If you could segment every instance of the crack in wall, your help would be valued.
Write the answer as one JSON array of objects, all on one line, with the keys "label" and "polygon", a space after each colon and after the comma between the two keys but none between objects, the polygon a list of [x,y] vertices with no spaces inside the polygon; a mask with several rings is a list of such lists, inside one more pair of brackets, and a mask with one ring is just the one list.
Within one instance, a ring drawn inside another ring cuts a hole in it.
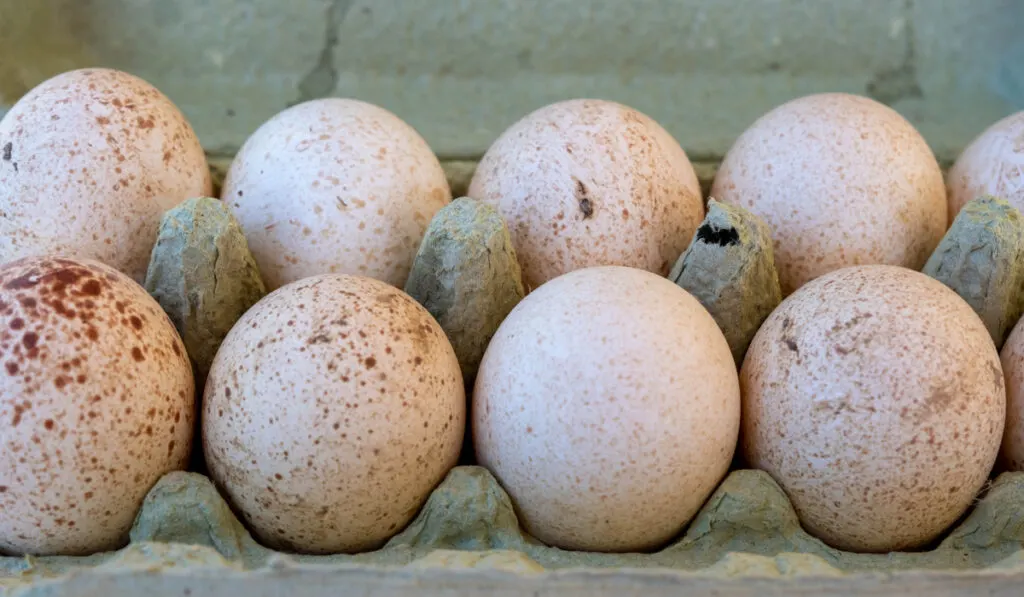
[{"label": "crack in wall", "polygon": [[903,10],[906,21],[906,25],[903,31],[905,42],[904,55],[899,65],[890,69],[883,69],[876,72],[866,86],[866,94],[873,99],[890,106],[902,100],[923,97],[923,91],[919,83],[916,66],[916,44],[913,17],[914,5],[912,0],[905,0]]},{"label": "crack in wall", "polygon": [[302,79],[298,85],[298,97],[291,105],[331,95],[335,89],[338,75],[334,60],[334,51],[339,42],[339,30],[355,0],[332,0],[326,9],[326,31],[323,45],[315,65]]}]

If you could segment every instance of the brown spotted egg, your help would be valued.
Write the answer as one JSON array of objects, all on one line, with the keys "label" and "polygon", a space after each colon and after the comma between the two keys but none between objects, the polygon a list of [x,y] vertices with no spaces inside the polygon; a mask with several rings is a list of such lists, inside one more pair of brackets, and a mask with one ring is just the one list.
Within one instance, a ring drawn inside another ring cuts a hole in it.
[{"label": "brown spotted egg", "polygon": [[941,169],[924,138],[902,115],[885,105],[866,97],[841,93],[821,93],[795,99],[768,112],[748,128],[729,149],[714,180],[710,195],[723,203],[741,206],[764,219],[772,229],[775,261],[784,295],[819,275],[850,265],[888,264],[921,269],[947,229],[945,187]]},{"label": "brown spotted egg", "polygon": [[947,179],[949,217],[951,222],[966,203],[983,195],[992,195],[1005,199],[1019,210],[1024,211],[1024,110],[996,122],[974,139],[964,150],[949,171]]},{"label": "brown spotted egg", "polygon": [[163,212],[188,198],[211,194],[211,178],[203,150],[189,123],[171,101],[152,85],[130,74],[110,69],[94,68],[67,72],[41,83],[16,103],[0,122],[0,263],[23,257],[55,252],[100,260],[141,282],[144,278]]},{"label": "brown spotted egg", "polygon": [[999,355],[983,323],[967,303],[945,285],[919,272],[896,266],[872,265],[843,268],[815,279],[790,296],[766,320],[750,346],[740,373],[743,397],[742,448],[750,465],[767,471],[787,493],[805,529],[832,546],[850,551],[884,552],[919,548],[935,539],[965,512],[989,477],[1002,439],[1007,401]]},{"label": "brown spotted egg", "polygon": [[0,550],[14,554],[87,554],[121,547],[147,492],[163,474],[186,466],[193,431],[194,397],[192,370],[177,332],[157,303],[137,283],[112,268],[91,260],[46,257],[17,260],[0,268],[0,414],[0,439],[4,455],[0,462]]},{"label": "brown spotted egg", "polygon": [[664,275],[689,244],[705,213],[698,180],[687,155],[673,137],[651,118],[627,106],[605,100],[579,99],[554,103],[529,114],[504,132],[485,153],[470,183],[469,196],[493,205],[506,218],[528,290],[558,276],[585,267],[612,265],[635,267]]},{"label": "brown spotted egg", "polygon": [[378,106],[351,99],[327,98],[305,102],[284,110],[263,124],[245,143],[231,165],[221,195],[242,226],[250,249],[270,290],[308,276],[329,273],[361,275],[378,279],[403,288],[427,226],[434,214],[451,200],[451,192],[439,161],[419,134],[394,114]]},{"label": "brown spotted egg", "polygon": [[1007,414],[1003,440],[1001,447],[1001,465],[1012,471],[1024,471],[1024,319],[1020,319],[1001,349],[1001,361],[1006,381],[1007,403]]},{"label": "brown spotted egg", "polygon": [[466,413],[465,394],[457,357],[442,329],[423,307],[397,288],[372,278],[325,273],[291,283],[266,296],[241,318],[229,333],[214,359],[205,390],[203,425],[204,449],[211,475],[263,544],[282,550],[309,553],[355,552],[375,549],[405,527],[457,460],[462,443]]}]

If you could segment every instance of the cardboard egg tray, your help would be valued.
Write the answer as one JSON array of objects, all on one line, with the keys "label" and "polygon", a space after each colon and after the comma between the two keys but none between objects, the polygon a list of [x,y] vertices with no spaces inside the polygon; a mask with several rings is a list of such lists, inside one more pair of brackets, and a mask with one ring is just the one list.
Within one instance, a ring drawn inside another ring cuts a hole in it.
[{"label": "cardboard egg tray", "polygon": [[[912,553],[858,554],[835,550],[803,531],[785,494],[766,472],[736,469],[727,476],[680,537],[659,552],[624,554],[570,552],[545,546],[521,531],[510,499],[487,469],[475,466],[458,466],[438,486],[413,522],[378,551],[353,555],[309,556],[279,553],[257,544],[206,476],[192,472],[174,472],[163,477],[149,493],[131,531],[130,544],[118,551],[83,557],[0,557],[0,594],[23,596],[97,595],[198,596],[341,595],[584,595],[588,597],[627,594],[737,597],[743,595],[928,595],[932,597],[976,594],[1018,596],[1024,594],[1024,473],[1005,473],[995,477],[960,521],[931,549]],[[464,193],[475,165],[471,161],[444,163],[455,198]],[[715,164],[697,163],[696,168],[705,192],[715,172]],[[215,182],[221,181],[229,158],[210,159]]]}]

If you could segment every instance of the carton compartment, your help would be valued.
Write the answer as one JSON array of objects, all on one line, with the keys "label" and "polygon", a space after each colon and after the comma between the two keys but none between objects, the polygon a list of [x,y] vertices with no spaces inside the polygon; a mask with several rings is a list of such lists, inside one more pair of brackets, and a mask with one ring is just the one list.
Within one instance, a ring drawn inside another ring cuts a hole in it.
[{"label": "carton compartment", "polygon": [[[861,555],[832,548],[803,531],[792,506],[781,488],[764,471],[733,469],[680,536],[658,552],[621,554],[572,552],[546,546],[521,531],[512,502],[493,476],[481,466],[464,465],[454,468],[432,494],[413,522],[377,551],[350,555],[311,556],[279,553],[257,544],[207,477],[197,472],[173,472],[163,477],[149,492],[132,528],[129,545],[120,550],[83,557],[0,557],[0,589],[26,591],[80,587],[84,583],[127,583],[132,587],[151,581],[164,588],[193,580],[212,592],[218,581],[234,578],[234,588],[263,575],[302,574],[303,582],[313,582],[316,575],[342,575],[331,582],[353,575],[366,581],[367,592],[413,590],[403,585],[412,578],[438,580],[431,572],[472,569],[506,575],[487,578],[517,593],[526,578],[545,578],[549,586],[606,587],[607,578],[586,576],[604,571],[621,579],[640,574],[639,587],[660,574],[675,581],[707,578],[751,580],[782,577],[817,583],[825,579],[859,579],[858,588],[900,572],[897,577],[918,586],[924,571],[1003,575],[1024,568],[1024,473],[1004,473],[993,480],[960,522],[927,551]],[[474,161],[444,163],[455,198],[463,194],[473,171]],[[712,163],[697,163],[696,168],[705,193],[717,167]],[[228,158],[211,158],[211,168],[217,185],[230,162]],[[395,572],[388,583],[366,577],[384,570]],[[270,593],[276,585],[258,583],[256,590]],[[723,590],[726,585],[699,585],[695,588]],[[757,584],[742,584],[745,591]]]}]

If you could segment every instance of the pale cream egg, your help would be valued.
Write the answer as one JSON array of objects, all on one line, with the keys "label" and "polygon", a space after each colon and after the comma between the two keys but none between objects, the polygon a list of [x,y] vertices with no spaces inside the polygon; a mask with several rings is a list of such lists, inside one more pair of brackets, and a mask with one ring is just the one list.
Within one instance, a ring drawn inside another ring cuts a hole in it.
[{"label": "pale cream egg", "polygon": [[551,280],[527,296],[502,323],[486,351],[477,376],[472,407],[474,445],[479,462],[491,471],[510,495],[524,528],[541,541],[564,549],[614,552],[647,550],[663,546],[685,527],[727,472],[736,446],[740,411],[738,375],[726,339],[710,315],[693,296],[660,275],[619,265],[580,269]]},{"label": "pale cream egg", "polygon": [[750,126],[730,148],[717,173],[710,194],[716,200],[746,208],[766,221],[772,230],[775,260],[784,296],[822,274],[850,265],[891,264],[921,270],[947,229],[945,188],[941,170],[927,142],[902,115],[873,99],[842,93],[825,93],[798,98],[773,109]]},{"label": "pale cream egg", "polygon": [[452,199],[443,169],[428,145],[413,128],[382,107],[351,99],[327,98],[302,103],[284,110],[263,124],[244,144],[229,169],[221,195],[241,225],[269,290],[317,274],[336,273],[369,276],[403,288],[427,226],[434,214]]},{"label": "pale cream egg", "polygon": [[1006,424],[1001,449],[1001,464],[1011,471],[1024,471],[1024,327],[1019,320],[1003,346],[1001,353],[1001,362],[1006,380],[1007,408]]},{"label": "pale cream egg", "polygon": [[1006,117],[992,125],[971,142],[963,151],[947,174],[948,202],[950,223],[966,203],[983,195],[991,195],[1005,199],[1019,210],[1024,211],[1024,111]]}]

